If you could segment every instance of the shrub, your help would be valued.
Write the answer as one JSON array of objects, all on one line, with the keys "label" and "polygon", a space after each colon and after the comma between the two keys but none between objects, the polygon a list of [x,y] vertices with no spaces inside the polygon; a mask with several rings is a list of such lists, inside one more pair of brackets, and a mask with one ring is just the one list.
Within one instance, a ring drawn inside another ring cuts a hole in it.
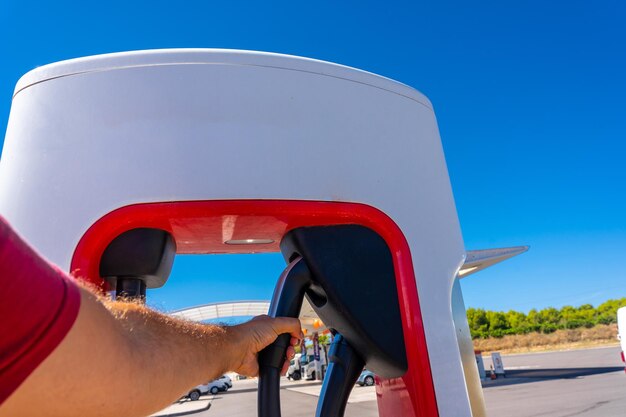
[{"label": "shrub", "polygon": [[608,325],[616,322],[616,313],[618,308],[626,305],[626,298],[608,300],[595,308],[590,304],[585,304],[578,307],[564,306],[559,310],[550,306],[541,310],[531,309],[527,314],[511,310],[506,313],[473,308],[467,308],[467,317],[472,338],[502,337],[507,335],[526,334],[534,332],[539,332],[545,334],[550,334],[560,329],[568,329],[591,328],[598,324]]}]

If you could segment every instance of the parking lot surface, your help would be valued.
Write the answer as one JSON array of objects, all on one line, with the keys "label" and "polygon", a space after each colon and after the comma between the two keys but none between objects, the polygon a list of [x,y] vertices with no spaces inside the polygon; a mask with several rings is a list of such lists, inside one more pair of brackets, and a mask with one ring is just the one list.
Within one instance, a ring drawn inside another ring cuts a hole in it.
[{"label": "parking lot surface", "polygon": [[[619,356],[619,347],[616,347],[504,356],[503,360],[508,377],[484,384],[484,393],[488,416],[529,417],[613,417],[626,416],[626,374]],[[486,360],[486,368],[491,363]]]},{"label": "parking lot surface", "polygon": [[[533,354],[502,356],[507,375],[495,381],[486,381],[483,388],[488,416],[493,417],[626,417],[626,374],[617,347],[604,348]],[[233,388],[226,393],[221,393],[215,396],[204,396],[198,401],[175,404],[155,415],[175,417],[189,415],[204,417],[235,416],[257,416],[257,389],[256,380],[233,381]],[[286,417],[309,417],[314,415],[321,384],[313,381],[289,381],[283,378],[281,393],[282,415]],[[364,387],[354,386],[346,411],[346,417],[369,417],[378,416],[374,387]],[[485,357],[486,369],[491,362]]]}]

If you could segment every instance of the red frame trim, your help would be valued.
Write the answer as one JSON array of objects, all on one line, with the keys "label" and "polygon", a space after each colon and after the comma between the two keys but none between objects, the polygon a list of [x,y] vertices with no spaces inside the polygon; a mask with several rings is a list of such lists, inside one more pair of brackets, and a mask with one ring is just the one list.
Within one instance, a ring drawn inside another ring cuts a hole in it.
[{"label": "red frame trim", "polygon": [[[380,210],[364,204],[310,201],[246,200],[219,200],[136,204],[123,207],[107,214],[94,223],[86,232],[77,246],[71,264],[72,275],[106,289],[99,275],[99,261],[106,247],[116,236],[130,229],[141,227],[159,228],[171,232],[177,244],[177,253],[239,253],[278,252],[280,239],[286,232],[296,227],[321,225],[358,224],[374,229],[387,243],[393,256],[408,359],[408,371],[403,377],[391,379],[377,379],[377,392],[379,412],[382,417],[402,416],[437,417],[438,413],[415,277],[409,246],[402,232],[392,219]],[[225,239],[266,238],[273,239],[275,243],[262,245],[224,245]]]}]

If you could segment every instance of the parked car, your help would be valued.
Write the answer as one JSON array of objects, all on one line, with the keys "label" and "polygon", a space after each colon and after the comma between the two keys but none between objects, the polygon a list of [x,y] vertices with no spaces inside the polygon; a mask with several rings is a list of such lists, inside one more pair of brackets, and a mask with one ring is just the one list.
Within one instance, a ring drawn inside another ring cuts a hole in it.
[{"label": "parked car", "polygon": [[296,381],[300,380],[304,376],[306,376],[306,368],[312,359],[312,355],[309,356],[300,354],[295,354],[294,359],[291,360],[287,372],[287,378]]},{"label": "parked car", "polygon": [[288,368],[286,375],[288,379],[296,381],[300,380],[302,376],[301,371],[301,367],[298,356],[290,361],[290,365]]},{"label": "parked car", "polygon": [[232,388],[232,381],[230,377],[226,375],[223,375],[216,380],[221,381],[228,387],[228,389]]},{"label": "parked car", "polygon": [[370,386],[374,385],[375,381],[375,374],[372,372],[366,369],[364,369],[361,373],[356,383],[357,384],[361,386]]},{"label": "parked car", "polygon": [[192,389],[187,395],[190,400],[195,401],[199,399],[201,395],[204,395],[209,393],[214,395],[221,391],[227,391],[229,387],[222,381],[218,380],[214,380],[207,383],[199,385]]},{"label": "parked car", "polygon": [[305,366],[305,370],[306,380],[315,380],[316,378],[316,366],[315,361],[311,361]]},{"label": "parked car", "polygon": [[[288,369],[286,374],[287,378],[292,380],[297,381],[303,378],[303,377],[308,380],[312,380],[316,379],[316,365],[313,354],[305,355],[300,354],[296,354],[294,358],[290,361],[290,365]],[[320,363],[321,365],[325,365],[323,359]]]}]

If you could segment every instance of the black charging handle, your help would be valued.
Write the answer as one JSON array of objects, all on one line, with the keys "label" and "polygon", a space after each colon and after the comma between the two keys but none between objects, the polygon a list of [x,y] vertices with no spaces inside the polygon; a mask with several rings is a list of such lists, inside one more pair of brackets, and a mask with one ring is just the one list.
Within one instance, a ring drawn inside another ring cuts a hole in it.
[{"label": "black charging handle", "polygon": [[343,417],[349,396],[365,365],[364,361],[358,353],[345,339],[342,335],[336,333],[331,344],[329,355],[329,363],[328,368],[320,394],[320,399],[316,411],[316,417]]},{"label": "black charging handle", "polygon": [[[304,295],[324,324],[336,334],[331,348],[329,365],[318,404],[316,417],[338,417],[343,416],[350,391],[364,366],[383,378],[398,378],[407,371],[407,362],[393,258],[385,240],[373,230],[360,225],[349,224],[345,225],[303,227],[291,230],[281,240],[281,251],[289,264],[279,280],[271,303],[270,316],[299,317]],[[290,335],[280,335],[276,342],[259,354],[259,417],[280,417],[279,377],[290,339]]]},{"label": "black charging handle", "polygon": [[[286,355],[292,335],[288,334],[282,334],[270,345],[261,351],[258,356],[259,368],[258,391],[258,417],[280,417],[280,373],[286,359]],[[299,317],[305,293],[311,282],[310,272],[305,262],[300,256],[291,261],[282,274],[276,286],[270,306],[269,313],[270,317]]]}]

